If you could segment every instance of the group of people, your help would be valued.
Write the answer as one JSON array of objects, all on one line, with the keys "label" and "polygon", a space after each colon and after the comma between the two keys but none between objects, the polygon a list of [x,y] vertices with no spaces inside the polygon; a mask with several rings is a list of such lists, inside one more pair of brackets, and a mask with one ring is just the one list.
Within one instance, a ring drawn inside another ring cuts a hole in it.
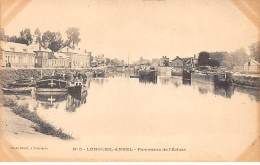
[{"label": "group of people", "polygon": [[73,80],[76,81],[83,81],[81,82],[86,83],[87,79],[87,72],[81,73],[80,72],[74,71],[73,76]]}]

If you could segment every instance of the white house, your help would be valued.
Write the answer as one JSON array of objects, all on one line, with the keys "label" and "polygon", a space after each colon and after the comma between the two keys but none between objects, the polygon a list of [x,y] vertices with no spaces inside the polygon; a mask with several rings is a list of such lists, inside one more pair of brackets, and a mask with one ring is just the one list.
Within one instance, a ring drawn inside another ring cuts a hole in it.
[{"label": "white house", "polygon": [[24,68],[28,68],[35,67],[35,52],[32,51],[27,45],[18,43],[8,42],[0,41],[0,46],[2,57],[2,67],[7,67]]},{"label": "white house", "polygon": [[249,72],[256,73],[260,71],[260,63],[255,60],[254,60],[250,58],[244,65],[244,70],[245,72]]}]

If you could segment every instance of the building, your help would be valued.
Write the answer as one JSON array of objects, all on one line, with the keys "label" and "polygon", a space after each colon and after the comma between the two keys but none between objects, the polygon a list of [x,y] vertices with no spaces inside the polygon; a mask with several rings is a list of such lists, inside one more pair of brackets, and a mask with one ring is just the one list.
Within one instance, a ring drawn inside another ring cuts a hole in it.
[{"label": "building", "polygon": [[61,49],[57,52],[65,54],[67,57],[67,61],[68,59],[69,63],[68,67],[71,68],[85,68],[90,67],[90,62],[91,52],[87,52],[86,50],[82,51],[79,49],[72,49],[67,46]]},{"label": "building", "polygon": [[95,56],[95,58],[94,62],[97,62],[97,66],[100,67],[104,67],[106,63],[106,57],[105,59],[104,54],[100,54],[102,55]]},{"label": "building", "polygon": [[177,57],[173,60],[172,61],[171,66],[175,68],[183,68],[183,58],[182,60],[179,56],[175,56]]},{"label": "building", "polygon": [[245,72],[258,73],[260,70],[260,63],[255,60],[251,58],[244,64],[244,70]]},{"label": "building", "polygon": [[32,44],[29,46],[32,51],[35,52],[35,67],[46,68],[50,67],[49,66],[49,54],[52,53],[52,50],[43,48],[40,44]]},{"label": "building", "polygon": [[48,63],[50,68],[68,68],[70,63],[70,61],[68,59],[66,54],[58,52],[52,52],[54,53],[50,53],[48,59]]},{"label": "building", "polygon": [[183,67],[186,68],[193,68],[198,67],[198,59],[197,59],[195,54],[194,53],[194,57],[192,57],[182,58],[183,62]]},{"label": "building", "polygon": [[80,68],[88,68],[90,67],[90,63],[91,59],[90,61],[91,56],[91,52],[87,52],[86,50],[80,50],[80,48],[78,48],[76,52],[78,54],[75,56],[75,54],[73,55],[77,58],[72,61],[76,61],[75,62],[78,66]]},{"label": "building", "polygon": [[35,52],[32,51],[27,45],[18,43],[8,42],[0,41],[1,52],[2,56],[2,67],[22,68],[28,68],[35,67]]}]

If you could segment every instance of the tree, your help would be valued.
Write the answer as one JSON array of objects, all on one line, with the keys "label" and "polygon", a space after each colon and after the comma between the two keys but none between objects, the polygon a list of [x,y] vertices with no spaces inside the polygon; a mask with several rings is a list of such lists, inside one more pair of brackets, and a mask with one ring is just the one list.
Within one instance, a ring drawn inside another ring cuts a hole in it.
[{"label": "tree", "polygon": [[214,59],[209,59],[208,64],[210,66],[215,67],[219,67],[220,65],[218,61]]},{"label": "tree", "polygon": [[63,43],[62,37],[60,32],[52,32],[48,30],[49,31],[47,31],[43,33],[41,43],[42,41],[42,45],[44,48],[48,48],[51,49],[51,50],[56,52],[57,51],[62,47],[62,43]]},{"label": "tree", "polygon": [[109,65],[111,61],[110,58],[106,58],[105,62],[106,60],[106,65]]},{"label": "tree", "polygon": [[210,54],[210,59],[216,60],[219,64],[220,65],[224,65],[225,58],[228,54],[228,52],[212,52],[208,53]]},{"label": "tree", "polygon": [[169,65],[169,58],[168,58],[165,56],[161,57],[163,58],[163,66],[168,67]]},{"label": "tree", "polygon": [[255,60],[259,62],[260,62],[260,42],[259,41],[255,43],[252,43],[249,47],[250,52],[250,56]]},{"label": "tree", "polygon": [[7,41],[10,42],[17,42],[18,40],[19,39],[15,36],[11,36],[13,37],[9,37]]},{"label": "tree", "polygon": [[40,28],[37,28],[34,33],[35,39],[34,43],[35,42],[37,44],[41,44],[41,36],[42,38],[41,33],[39,29]]},{"label": "tree", "polygon": [[79,38],[80,34],[79,30],[81,29],[75,27],[71,27],[66,30],[67,38],[69,40],[65,41],[67,42],[67,46],[71,47],[73,49],[76,47],[81,40],[81,39]]},{"label": "tree", "polygon": [[246,63],[248,61],[249,57],[246,53],[244,48],[242,48],[235,50],[236,51],[230,53],[231,58],[230,56],[229,60],[231,61],[227,61],[231,64],[231,68],[233,66],[243,66],[245,62]]},{"label": "tree", "polygon": [[18,39],[17,40],[18,43],[29,45],[32,43],[32,36],[29,28],[27,28],[23,30],[20,32],[20,35]]},{"label": "tree", "polygon": [[199,53],[198,61],[198,65],[201,66],[205,66],[209,65],[210,54],[207,52],[204,51]]}]

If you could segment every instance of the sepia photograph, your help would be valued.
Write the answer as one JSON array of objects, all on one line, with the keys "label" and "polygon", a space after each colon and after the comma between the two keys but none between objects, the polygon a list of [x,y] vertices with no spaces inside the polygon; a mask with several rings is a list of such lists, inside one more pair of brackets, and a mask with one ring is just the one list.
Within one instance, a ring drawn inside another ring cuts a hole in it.
[{"label": "sepia photograph", "polygon": [[1,82],[0,99],[0,162],[260,162],[259,96],[260,82],[260,47],[259,22],[260,0],[254,0],[0,0],[0,37],[0,78]]}]

